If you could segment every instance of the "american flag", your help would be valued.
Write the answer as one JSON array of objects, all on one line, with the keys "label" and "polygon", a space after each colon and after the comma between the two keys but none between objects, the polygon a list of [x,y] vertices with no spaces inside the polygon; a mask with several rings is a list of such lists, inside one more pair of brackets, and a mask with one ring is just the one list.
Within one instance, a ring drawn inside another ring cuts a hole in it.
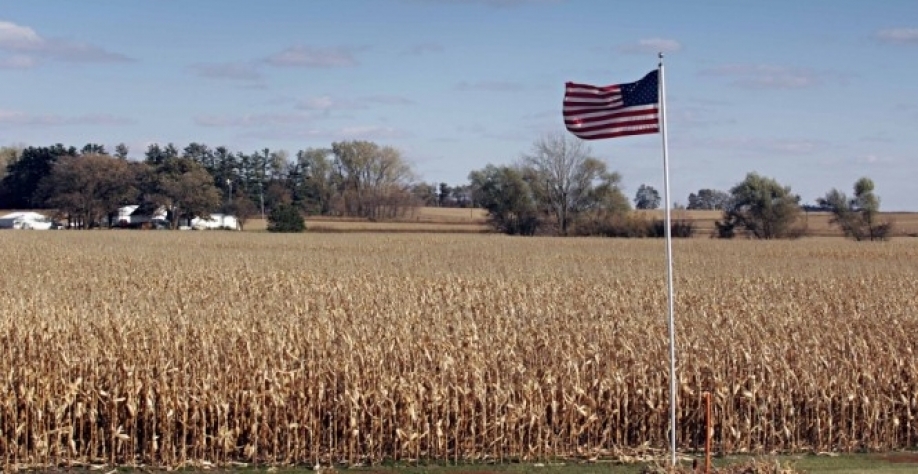
[{"label": "american flag", "polygon": [[659,109],[658,70],[654,70],[637,82],[605,86],[597,86],[567,82],[563,106],[563,112],[566,128],[572,133],[582,139],[600,139],[631,135],[656,133],[660,131],[659,120]]}]

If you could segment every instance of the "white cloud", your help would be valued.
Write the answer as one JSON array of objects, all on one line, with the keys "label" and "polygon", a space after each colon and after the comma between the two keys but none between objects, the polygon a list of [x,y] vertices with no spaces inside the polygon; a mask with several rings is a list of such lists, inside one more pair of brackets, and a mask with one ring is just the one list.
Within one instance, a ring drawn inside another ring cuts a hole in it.
[{"label": "white cloud", "polygon": [[754,154],[766,152],[770,155],[785,156],[792,156],[807,155],[834,148],[832,144],[822,140],[803,138],[789,138],[785,137],[771,138],[747,137],[725,137],[721,138],[715,138],[688,140],[682,144],[688,148],[717,149]]},{"label": "white cloud", "polygon": [[132,60],[125,55],[108,51],[100,47],[77,41],[52,38],[44,38],[31,28],[6,21],[0,21],[0,50],[16,54],[19,58],[14,61],[21,65],[30,64],[34,67],[35,61],[33,56],[69,62],[126,62]]},{"label": "white cloud", "polygon": [[33,57],[24,55],[14,55],[7,58],[0,58],[0,69],[30,69],[36,66],[37,62]]},{"label": "white cloud", "polygon": [[339,140],[349,139],[372,140],[392,139],[410,137],[410,132],[391,127],[372,125],[362,125],[360,126],[351,126],[333,130],[294,128],[276,128],[252,130],[245,132],[240,136],[262,140],[287,140],[306,139]]},{"label": "white cloud", "polygon": [[481,81],[472,83],[464,81],[459,83],[455,87],[455,89],[461,91],[479,91],[502,92],[512,92],[521,90],[525,87],[519,83],[500,81]]},{"label": "white cloud", "polygon": [[374,95],[362,98],[361,100],[370,103],[385,105],[413,105],[416,103],[412,100],[401,96],[383,95]]},{"label": "white cloud", "polygon": [[741,64],[731,64],[705,70],[701,73],[708,75],[734,78],[733,84],[740,87],[754,89],[795,89],[812,87],[822,85],[831,77],[827,74],[805,69],[761,64],[757,65]]},{"label": "white cloud", "polygon": [[367,107],[351,100],[334,98],[330,96],[319,96],[298,101],[295,106],[297,109],[314,111],[329,112],[333,110],[349,110],[366,108]]},{"label": "white cloud", "polygon": [[761,147],[767,150],[783,154],[793,155],[808,154],[823,149],[827,146],[826,142],[820,140],[804,139],[774,139],[762,142]]},{"label": "white cloud", "polygon": [[356,126],[346,127],[333,132],[333,136],[340,138],[359,139],[373,139],[402,138],[410,135],[401,130],[391,127],[378,126],[374,125],[368,126]]},{"label": "white cloud", "polygon": [[302,110],[319,111],[326,113],[337,110],[354,110],[367,109],[371,104],[380,105],[411,105],[415,103],[409,99],[400,96],[380,95],[373,95],[350,99],[335,98],[330,96],[320,96],[296,101],[295,108]]},{"label": "white cloud", "polygon": [[313,117],[307,114],[251,114],[253,115],[235,116],[198,116],[193,119],[197,125],[208,127],[256,127],[263,126],[296,125],[306,123],[312,120]]},{"label": "white cloud", "polygon": [[21,26],[11,22],[0,21],[0,47],[7,49],[23,49],[40,45],[43,41],[35,31],[28,27]]},{"label": "white cloud", "polygon": [[227,62],[223,63],[199,63],[195,64],[190,67],[191,71],[197,75],[202,77],[222,79],[256,81],[262,79],[263,75],[257,70],[254,64],[246,62]]},{"label": "white cloud", "polygon": [[906,44],[918,44],[918,28],[891,28],[877,31],[875,37],[881,41],[889,43]]},{"label": "white cloud", "polygon": [[682,49],[681,43],[675,40],[660,38],[649,38],[640,40],[635,43],[622,45],[617,48],[619,52],[631,54],[651,54],[660,52],[665,53],[671,53],[679,51]]},{"label": "white cloud", "polygon": [[268,64],[279,67],[333,68],[338,67],[348,67],[357,65],[358,63],[354,56],[356,49],[345,47],[327,47],[293,46],[270,56],[264,61]]},{"label": "white cloud", "polygon": [[76,116],[65,116],[54,114],[35,114],[18,111],[0,110],[0,126],[4,125],[11,126],[57,126],[80,125],[127,125],[135,123],[133,119],[115,116],[108,114],[87,114]]}]

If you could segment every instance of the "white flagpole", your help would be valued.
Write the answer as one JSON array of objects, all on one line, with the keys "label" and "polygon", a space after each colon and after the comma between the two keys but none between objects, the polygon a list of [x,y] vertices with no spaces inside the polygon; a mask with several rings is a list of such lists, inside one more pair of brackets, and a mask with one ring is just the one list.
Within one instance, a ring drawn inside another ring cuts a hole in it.
[{"label": "white flagpole", "polygon": [[664,184],[665,233],[667,268],[669,333],[670,347],[670,434],[671,463],[673,467],[677,464],[676,444],[676,394],[677,386],[676,373],[675,330],[674,307],[673,280],[672,238],[671,231],[671,210],[668,155],[668,141],[666,124],[664,68],[663,63],[663,52],[658,53],[659,61],[659,90],[660,112],[660,125],[662,138],[663,152]]}]

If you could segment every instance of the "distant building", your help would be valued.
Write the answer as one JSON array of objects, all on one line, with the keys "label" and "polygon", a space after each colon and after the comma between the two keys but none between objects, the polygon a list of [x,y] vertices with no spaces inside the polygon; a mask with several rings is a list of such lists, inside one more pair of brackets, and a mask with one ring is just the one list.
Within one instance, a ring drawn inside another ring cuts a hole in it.
[{"label": "distant building", "polygon": [[238,221],[235,216],[223,214],[215,213],[209,215],[209,218],[194,217],[191,221],[191,228],[197,230],[219,229],[240,230],[240,227]]},{"label": "distant building", "polygon": [[35,212],[25,211],[20,212],[14,212],[0,217],[0,229],[40,230],[47,230],[52,228],[53,224],[52,220],[46,216]]},{"label": "distant building", "polygon": [[146,224],[164,223],[167,222],[167,212],[164,207],[157,207],[146,205],[130,205],[120,207],[118,211],[118,215],[114,224],[122,227],[134,227]]}]

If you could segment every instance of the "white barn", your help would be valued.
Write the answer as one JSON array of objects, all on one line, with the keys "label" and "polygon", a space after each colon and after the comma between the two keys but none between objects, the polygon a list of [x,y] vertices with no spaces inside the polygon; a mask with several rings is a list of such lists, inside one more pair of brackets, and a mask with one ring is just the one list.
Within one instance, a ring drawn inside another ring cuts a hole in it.
[{"label": "white barn", "polygon": [[224,214],[215,213],[209,215],[209,218],[194,217],[191,221],[191,228],[197,230],[223,229],[236,230],[241,230],[238,221],[235,216]]},{"label": "white barn", "polygon": [[9,213],[0,218],[0,229],[24,229],[47,230],[52,228],[53,223],[51,219],[39,213],[27,211]]}]

